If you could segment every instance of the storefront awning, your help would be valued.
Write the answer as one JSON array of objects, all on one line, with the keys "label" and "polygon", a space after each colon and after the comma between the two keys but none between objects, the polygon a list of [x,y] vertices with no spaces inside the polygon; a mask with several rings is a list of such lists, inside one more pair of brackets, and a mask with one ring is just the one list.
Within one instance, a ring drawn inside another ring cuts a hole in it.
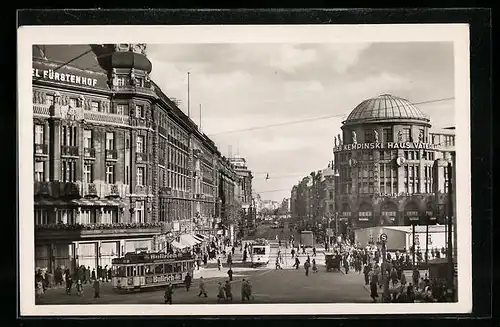
[{"label": "storefront awning", "polygon": [[38,199],[40,200],[35,200],[34,205],[37,206],[66,206],[72,204],[68,202],[63,200],[57,199]]},{"label": "storefront awning", "polygon": [[193,238],[198,241],[200,242],[200,243],[205,241],[205,237],[201,235],[197,234],[196,234],[192,236],[194,237]]},{"label": "storefront awning", "polygon": [[174,241],[171,242],[171,245],[174,247],[178,249],[183,249],[187,247],[186,245],[185,247],[185,245],[178,242],[174,240]]},{"label": "storefront awning", "polygon": [[123,204],[120,200],[103,199],[89,200],[91,199],[78,199],[76,200],[72,200],[71,203],[78,206],[106,206],[123,207]]},{"label": "storefront awning", "polygon": [[180,243],[186,245],[184,246],[190,247],[195,245],[201,243],[201,242],[195,239],[192,235],[188,234],[184,234],[180,236]]},{"label": "storefront awning", "polygon": [[94,200],[88,199],[79,199],[71,200],[67,201],[59,199],[38,199],[40,200],[35,200],[34,204],[37,206],[105,206],[122,207],[124,206],[122,202],[118,200],[104,199],[98,199]]}]

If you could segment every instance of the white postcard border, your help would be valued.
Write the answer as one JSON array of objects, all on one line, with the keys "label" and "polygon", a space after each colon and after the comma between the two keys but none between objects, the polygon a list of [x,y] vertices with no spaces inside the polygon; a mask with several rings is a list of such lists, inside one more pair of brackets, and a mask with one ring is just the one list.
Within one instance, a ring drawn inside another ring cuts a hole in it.
[{"label": "white postcard border", "polygon": [[[465,24],[413,24],[381,25],[261,25],[153,26],[23,26],[18,29],[18,98],[19,220],[19,299],[21,316],[43,316],[174,315],[178,316],[209,315],[288,315],[376,314],[465,313],[472,311],[471,206],[470,129],[469,25]],[[35,305],[35,296],[33,288],[34,256],[33,182],[32,79],[32,44],[98,44],[121,43],[171,43],[176,44],[205,43],[335,43],[384,42],[454,42],[455,79],[456,173],[457,178],[456,193],[456,204],[458,227],[458,303],[370,304],[257,304],[179,305]]]}]

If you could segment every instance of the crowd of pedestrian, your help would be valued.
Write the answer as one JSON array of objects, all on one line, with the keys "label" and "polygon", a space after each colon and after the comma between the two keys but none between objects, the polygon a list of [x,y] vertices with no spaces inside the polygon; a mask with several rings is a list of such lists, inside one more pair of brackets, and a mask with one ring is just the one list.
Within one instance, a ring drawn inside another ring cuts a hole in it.
[{"label": "crowd of pedestrian", "polygon": [[64,286],[67,295],[71,295],[72,293],[73,286],[75,286],[77,296],[83,296],[83,284],[92,284],[94,292],[94,298],[100,298],[100,282],[111,282],[112,270],[106,265],[104,268],[100,266],[91,270],[90,266],[87,267],[83,266],[78,267],[74,273],[69,268],[59,267],[56,268],[53,275],[49,271],[42,272],[42,269],[37,269],[35,273],[35,293],[36,297],[43,297],[47,289]]}]

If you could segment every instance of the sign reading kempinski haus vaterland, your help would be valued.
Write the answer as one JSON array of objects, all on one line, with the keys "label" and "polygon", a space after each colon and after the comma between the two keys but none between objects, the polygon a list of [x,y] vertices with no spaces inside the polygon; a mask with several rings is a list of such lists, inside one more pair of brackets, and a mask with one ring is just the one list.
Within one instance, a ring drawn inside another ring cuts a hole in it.
[{"label": "sign reading kempinski haus vaterland", "polygon": [[433,150],[438,148],[437,144],[428,143],[412,142],[384,142],[386,143],[378,142],[372,143],[364,143],[342,144],[334,147],[334,152],[346,151],[355,150],[362,150],[385,149],[420,149]]}]

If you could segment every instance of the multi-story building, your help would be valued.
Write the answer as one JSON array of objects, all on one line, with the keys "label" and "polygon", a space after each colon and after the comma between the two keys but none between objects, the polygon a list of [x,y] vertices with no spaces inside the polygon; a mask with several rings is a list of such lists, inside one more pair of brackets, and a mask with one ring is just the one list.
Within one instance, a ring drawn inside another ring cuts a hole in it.
[{"label": "multi-story building", "polygon": [[242,210],[241,215],[243,219],[240,225],[240,234],[245,233],[245,230],[252,230],[256,224],[254,211],[251,210],[252,206],[252,182],[253,176],[251,170],[247,166],[246,159],[242,157],[238,156],[234,156],[228,160],[233,164],[236,173],[239,180],[239,188],[240,192],[239,201],[240,201]]},{"label": "multi-story building", "polygon": [[335,201],[334,199],[335,191],[334,170],[331,162],[327,168],[312,173],[304,178],[296,185],[292,189],[290,201],[291,215],[299,224],[306,228],[329,226],[334,227],[331,223],[335,221]]},{"label": "multi-story building", "polygon": [[442,204],[446,202],[447,179],[444,161],[448,162],[448,153],[454,151],[455,136],[452,131],[442,132],[431,131],[430,119],[415,106],[407,100],[390,95],[382,95],[364,101],[353,110],[342,125],[342,136],[335,137],[334,158],[334,168],[339,175],[336,187],[335,211],[339,213],[344,233],[350,228],[360,228],[381,225],[407,225],[424,222],[431,218],[436,218],[442,224],[443,213]]},{"label": "multi-story building", "polygon": [[33,46],[33,77],[34,178],[36,266],[53,271],[58,265],[70,268],[81,265],[94,267],[109,265],[114,258],[135,250],[160,250],[164,245],[157,241],[159,233],[165,236],[167,243],[183,234],[207,234],[213,231],[216,218],[221,218],[216,203],[231,203],[236,183],[234,168],[222,157],[216,146],[149,77],[153,67],[146,55],[146,46],[142,44]]}]

